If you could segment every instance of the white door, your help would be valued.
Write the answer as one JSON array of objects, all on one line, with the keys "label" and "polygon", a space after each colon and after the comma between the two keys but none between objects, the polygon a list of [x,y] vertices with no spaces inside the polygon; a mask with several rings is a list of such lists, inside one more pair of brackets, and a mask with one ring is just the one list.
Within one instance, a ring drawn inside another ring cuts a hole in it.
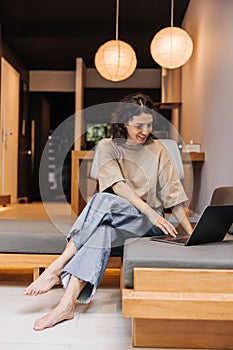
[{"label": "white door", "polygon": [[17,202],[17,193],[18,171],[18,140],[19,100],[20,78],[19,73],[2,57],[1,64],[1,99],[0,122],[1,139],[0,150],[0,194],[5,195],[11,195],[11,203]]}]

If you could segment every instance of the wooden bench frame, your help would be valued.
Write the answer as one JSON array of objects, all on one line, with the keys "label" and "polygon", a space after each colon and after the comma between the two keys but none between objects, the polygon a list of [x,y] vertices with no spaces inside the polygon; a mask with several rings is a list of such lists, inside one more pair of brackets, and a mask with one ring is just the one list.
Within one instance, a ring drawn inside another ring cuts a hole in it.
[{"label": "wooden bench frame", "polygon": [[233,270],[183,269],[138,268],[137,268],[134,268],[134,289],[123,288],[122,293],[122,308],[123,316],[132,318],[132,337],[133,347],[178,348],[233,349]]},{"label": "wooden bench frame", "polygon": [[21,269],[32,269],[33,271],[33,280],[34,280],[39,276],[41,267],[42,268],[46,268],[60,255],[38,254],[27,254],[5,253],[1,253],[0,256],[0,268],[12,268],[12,269],[16,268],[20,270]]},{"label": "wooden bench frame", "polygon": [[[5,253],[0,253],[0,268],[10,268],[14,269],[15,268],[24,270],[25,269],[32,269],[33,273],[33,281],[39,276],[41,268],[46,268],[60,255],[50,254],[27,254]],[[121,257],[116,257],[112,256],[109,260],[107,267],[107,269],[121,269],[122,261]]]}]

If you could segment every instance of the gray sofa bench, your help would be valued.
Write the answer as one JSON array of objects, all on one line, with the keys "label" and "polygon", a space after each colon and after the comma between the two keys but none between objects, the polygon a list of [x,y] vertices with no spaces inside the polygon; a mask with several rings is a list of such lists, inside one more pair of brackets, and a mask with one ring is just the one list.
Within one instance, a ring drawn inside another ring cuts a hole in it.
[{"label": "gray sofa bench", "polygon": [[225,241],[218,243],[206,244],[190,247],[154,242],[148,238],[130,239],[125,242],[123,262],[122,291],[122,316],[132,318],[133,322],[132,334],[133,346],[163,348],[186,348],[233,349],[233,244],[232,235],[227,235]]},{"label": "gray sofa bench", "polygon": [[[9,268],[28,269],[32,270],[34,280],[39,276],[41,268],[46,268],[62,253],[66,245],[66,236],[72,226],[73,222],[58,220],[53,222],[46,220],[7,220],[1,219],[0,230],[0,268]],[[110,260],[108,264],[108,268],[119,269],[121,268],[121,259],[122,248],[112,250]]]},{"label": "gray sofa bench", "polygon": [[64,232],[68,232],[71,226],[69,223],[60,221],[55,226],[52,222],[45,220],[6,220],[2,219],[0,227],[0,268],[13,268],[32,269],[33,273],[33,279],[36,279],[39,275],[41,268],[46,268],[64,249],[66,245],[66,241]]}]

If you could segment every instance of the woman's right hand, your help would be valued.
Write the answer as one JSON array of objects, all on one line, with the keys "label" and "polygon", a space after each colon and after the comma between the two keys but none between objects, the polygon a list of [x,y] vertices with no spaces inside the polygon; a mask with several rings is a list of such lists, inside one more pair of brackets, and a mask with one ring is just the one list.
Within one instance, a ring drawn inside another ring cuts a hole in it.
[{"label": "woman's right hand", "polygon": [[148,217],[152,224],[158,227],[167,235],[171,235],[172,237],[176,237],[178,233],[177,232],[174,226],[167,220],[162,216],[160,215],[154,210],[151,207],[147,206],[145,211],[144,209],[143,213]]},{"label": "woman's right hand", "polygon": [[178,233],[177,232],[174,226],[167,220],[163,217],[159,215],[159,218],[157,219],[156,226],[160,228],[166,235],[171,235],[172,237],[176,237]]},{"label": "woman's right hand", "polygon": [[112,186],[113,191],[118,195],[124,198],[130,202],[132,204],[141,212],[145,215],[146,215],[153,225],[158,226],[164,233],[164,234],[168,235],[168,234],[176,238],[177,232],[173,225],[163,217],[160,215],[146,203],[135,193],[129,185],[121,181],[120,181],[118,182]]}]

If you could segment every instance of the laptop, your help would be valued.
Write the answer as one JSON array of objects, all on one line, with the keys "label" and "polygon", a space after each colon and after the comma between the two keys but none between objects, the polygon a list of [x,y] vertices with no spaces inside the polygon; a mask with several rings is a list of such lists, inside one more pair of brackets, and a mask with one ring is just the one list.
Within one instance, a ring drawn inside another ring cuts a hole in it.
[{"label": "laptop", "polygon": [[198,245],[200,244],[218,242],[222,241],[229,230],[233,222],[233,205],[225,205],[223,206],[206,206],[198,220],[196,224],[191,235],[178,233],[177,237],[173,237],[169,235],[155,236],[151,237],[151,241],[157,241],[166,243],[170,243],[188,246]]}]

